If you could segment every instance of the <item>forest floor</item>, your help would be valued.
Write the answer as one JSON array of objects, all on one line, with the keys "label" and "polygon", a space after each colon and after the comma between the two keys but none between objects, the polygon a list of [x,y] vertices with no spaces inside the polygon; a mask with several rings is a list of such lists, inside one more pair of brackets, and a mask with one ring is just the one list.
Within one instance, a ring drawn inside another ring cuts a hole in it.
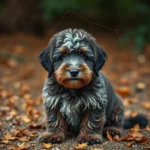
[{"label": "forest floor", "polygon": [[[48,149],[59,150],[75,150],[79,149],[81,150],[85,149],[92,150],[150,150],[150,128],[140,129],[137,126],[129,130],[125,130],[122,139],[115,138],[108,135],[108,139],[104,139],[104,143],[91,146],[87,146],[86,144],[78,145],[74,135],[70,136],[61,144],[39,144],[37,141],[38,136],[44,131],[42,124],[44,117],[44,107],[42,103],[41,92],[42,94],[42,88],[47,75],[45,71],[41,66],[37,58],[40,52],[47,44],[50,38],[50,36],[40,38],[32,35],[18,34],[12,34],[14,35],[1,36],[0,39],[0,149],[7,150],[27,150],[25,149],[34,150]],[[122,96],[125,107],[125,117],[134,116],[140,113],[144,114],[148,118],[150,118],[150,55],[145,52],[140,55],[136,55],[132,49],[132,47],[123,48],[119,45],[119,41],[116,36],[105,34],[97,34],[96,37],[97,41],[108,54],[108,59],[102,70],[110,80],[116,91]],[[150,52],[150,45],[149,47],[148,46]]]}]

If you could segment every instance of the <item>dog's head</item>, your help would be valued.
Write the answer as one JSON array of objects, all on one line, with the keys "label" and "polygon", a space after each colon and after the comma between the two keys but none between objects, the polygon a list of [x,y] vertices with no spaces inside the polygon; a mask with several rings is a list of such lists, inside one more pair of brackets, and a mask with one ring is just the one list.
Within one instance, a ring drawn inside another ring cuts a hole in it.
[{"label": "dog's head", "polygon": [[66,29],[54,35],[52,39],[50,41],[47,48],[44,49],[41,53],[39,57],[40,61],[42,65],[48,72],[48,77],[49,77],[53,74],[55,77],[58,83],[62,85],[67,88],[80,88],[90,83],[94,74],[97,76],[99,71],[103,66],[106,60],[107,56],[106,54],[95,41],[95,40],[90,34],[83,30],[75,29]]}]

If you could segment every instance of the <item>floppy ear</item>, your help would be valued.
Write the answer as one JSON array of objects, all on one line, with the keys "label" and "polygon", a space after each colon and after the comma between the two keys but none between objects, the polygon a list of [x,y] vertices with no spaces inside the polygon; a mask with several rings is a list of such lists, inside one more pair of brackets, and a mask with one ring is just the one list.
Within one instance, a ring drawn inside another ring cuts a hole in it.
[{"label": "floppy ear", "polygon": [[40,53],[39,58],[41,64],[48,73],[48,77],[50,77],[52,75],[53,67],[53,66],[50,60],[50,46],[49,46],[46,48]]},{"label": "floppy ear", "polygon": [[95,49],[96,53],[95,51],[96,55],[95,66],[95,71],[97,77],[98,75],[99,70],[104,66],[102,65],[104,65],[107,58],[107,55],[101,47],[97,44],[95,44]]}]

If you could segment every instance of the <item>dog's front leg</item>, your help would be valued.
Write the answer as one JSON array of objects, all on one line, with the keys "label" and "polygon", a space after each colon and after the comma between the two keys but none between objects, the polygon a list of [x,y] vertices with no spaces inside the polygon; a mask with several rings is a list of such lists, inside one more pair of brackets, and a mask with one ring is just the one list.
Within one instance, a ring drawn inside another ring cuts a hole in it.
[{"label": "dog's front leg", "polygon": [[98,109],[96,110],[91,110],[87,111],[81,121],[80,127],[80,131],[79,135],[77,139],[79,143],[88,143],[89,145],[94,144],[102,143],[102,132],[105,121],[105,115],[104,111]]},{"label": "dog's front leg", "polygon": [[47,117],[46,121],[47,127],[47,131],[41,135],[39,137],[39,142],[52,143],[59,143],[63,141],[64,141],[65,137],[65,133],[67,129],[67,123],[65,121],[58,108],[54,109],[50,109],[49,107],[45,107],[46,111],[46,117]]}]

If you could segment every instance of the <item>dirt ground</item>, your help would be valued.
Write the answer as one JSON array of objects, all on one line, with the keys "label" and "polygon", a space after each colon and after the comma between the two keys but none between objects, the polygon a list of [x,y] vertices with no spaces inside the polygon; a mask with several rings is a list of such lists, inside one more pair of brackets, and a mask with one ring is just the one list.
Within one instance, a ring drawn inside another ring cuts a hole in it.
[{"label": "dirt ground", "polygon": [[[37,142],[37,138],[44,130],[42,124],[44,117],[44,109],[41,98],[42,88],[47,75],[45,71],[41,66],[37,58],[40,52],[47,44],[50,37],[50,33],[45,37],[40,38],[32,35],[17,34],[4,36],[0,36],[0,149],[7,150],[27,150],[25,149],[34,150],[48,149],[59,150],[75,150],[79,149],[98,150],[150,150],[150,128],[142,129],[136,127],[131,130],[125,130],[123,134],[124,140],[119,140],[108,136],[108,139],[104,139],[104,143],[92,146],[80,145],[77,144],[74,135],[68,135],[66,141],[61,144],[40,144]],[[125,107],[125,117],[134,116],[138,113],[142,113],[148,118],[150,118],[150,62],[148,53],[137,55],[133,52],[132,47],[122,48],[119,44],[118,37],[107,33],[97,33],[96,36],[97,41],[108,54],[108,60],[102,71],[107,75],[116,91],[122,96]],[[133,129],[136,133],[135,137],[132,133]],[[129,134],[133,137],[128,138]]]}]

